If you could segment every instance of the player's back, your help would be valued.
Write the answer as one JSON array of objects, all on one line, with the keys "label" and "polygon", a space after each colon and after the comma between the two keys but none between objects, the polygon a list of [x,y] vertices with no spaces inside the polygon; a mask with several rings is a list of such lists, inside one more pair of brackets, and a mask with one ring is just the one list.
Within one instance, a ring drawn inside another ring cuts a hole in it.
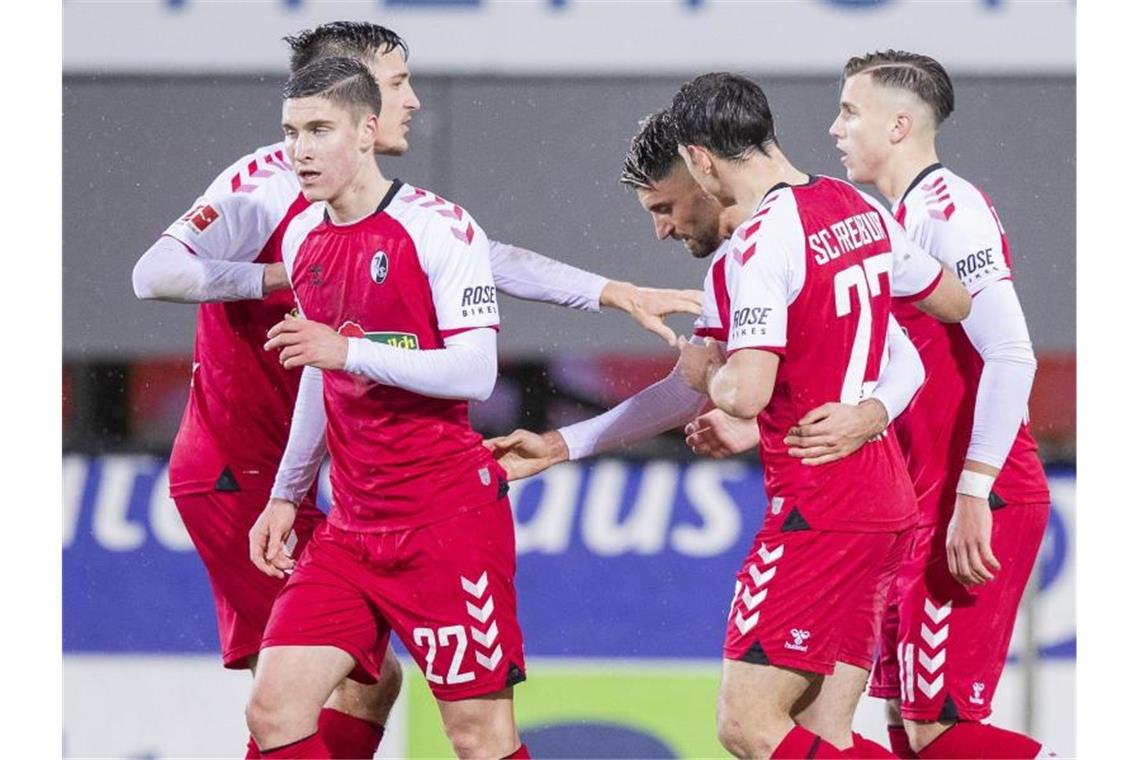
[{"label": "player's back", "polygon": [[[738,231],[728,271],[731,289],[751,257],[787,257],[776,264],[765,262],[788,296],[783,340],[773,340],[769,349],[781,355],[772,396],[759,418],[766,488],[772,504],[768,519],[785,530],[802,529],[894,531],[913,523],[915,511],[914,495],[893,435],[889,431],[848,457],[829,464],[811,467],[790,456],[784,438],[807,412],[827,402],[859,403],[874,386],[885,361],[895,255],[886,213],[849,184],[827,177],[813,177],[808,184],[772,190],[755,213]],[[751,301],[741,308],[734,302],[729,346],[764,347],[771,314]]]},{"label": "player's back", "polygon": [[[300,372],[283,370],[275,355],[262,350],[267,330],[294,307],[292,293],[283,289],[263,299],[200,304],[198,312],[190,396],[173,448],[170,469],[171,491],[175,495],[216,490],[269,490],[287,438]],[[281,240],[288,222],[307,206],[281,143],[256,149],[224,169],[187,213],[164,232],[181,242],[196,255],[212,259],[268,264],[281,262]]]},{"label": "player's back", "polygon": [[[894,423],[919,500],[921,524],[945,522],[952,512],[957,481],[972,433],[975,400],[984,363],[960,324],[942,324],[905,302],[895,302],[893,312],[920,353],[927,378],[905,413]],[[974,297],[989,285],[1013,277],[1008,239],[989,198],[980,189],[937,163],[919,175],[895,205],[894,214],[911,239],[953,270]],[[993,490],[999,500],[1023,503],[1047,502],[1049,498],[1046,478],[1027,424],[1022,424]]]},{"label": "player's back", "polygon": [[[325,214],[323,204],[313,206],[294,221],[285,238],[286,263],[304,317],[327,324],[347,336],[368,339],[411,351],[443,349],[445,337],[469,329],[498,328],[497,304],[486,252],[486,238],[468,214],[458,206],[397,180],[376,212],[352,224],[334,225]],[[469,424],[467,401],[426,396],[341,370],[323,372],[334,505],[329,519],[340,528],[363,531],[401,530],[438,520],[497,499],[505,477]],[[474,248],[482,246],[482,268],[473,276]]]}]

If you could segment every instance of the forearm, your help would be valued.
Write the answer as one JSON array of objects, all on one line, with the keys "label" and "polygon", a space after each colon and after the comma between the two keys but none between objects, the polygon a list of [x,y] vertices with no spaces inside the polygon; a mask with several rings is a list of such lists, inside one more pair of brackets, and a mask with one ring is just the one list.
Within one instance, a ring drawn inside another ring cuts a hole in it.
[{"label": "forearm", "polygon": [[318,474],[326,453],[326,418],[323,396],[323,380],[321,370],[311,367],[304,367],[292,418],[289,438],[279,466],[271,493],[272,497],[299,503],[310,489]]},{"label": "forearm", "polygon": [[364,376],[378,383],[397,387],[427,396],[449,399],[484,400],[491,395],[497,375],[496,334],[491,328],[478,328],[445,338],[445,348],[432,350],[409,350],[374,342],[364,338],[349,338],[345,370]]},{"label": "forearm", "polygon": [[265,265],[252,262],[237,262],[202,258],[191,253],[181,242],[164,235],[136,263],[132,275],[132,281],[136,297],[145,300],[157,300],[181,303],[196,303],[258,299],[263,298],[263,284]]},{"label": "forearm", "polygon": [[559,433],[566,443],[570,459],[579,459],[608,451],[647,439],[688,422],[704,407],[708,399],[705,394],[692,390],[686,383],[677,366],[669,375],[606,412],[590,419],[559,429]]},{"label": "forearm", "polygon": [[501,291],[516,298],[553,304],[583,310],[598,311],[603,290],[609,282],[606,278],[543,256],[527,249],[491,240],[489,246],[492,271],[496,288]]},{"label": "forearm", "polygon": [[914,395],[925,380],[925,370],[918,351],[892,317],[888,331],[888,361],[870,397],[880,402],[886,411],[888,424],[906,409]]},{"label": "forearm", "polygon": [[966,458],[1000,470],[1027,414],[1028,402],[1036,369],[1036,362],[1023,313],[1011,283],[1005,281],[991,285],[976,296],[972,315],[963,326],[984,361],[978,387],[971,438]]}]

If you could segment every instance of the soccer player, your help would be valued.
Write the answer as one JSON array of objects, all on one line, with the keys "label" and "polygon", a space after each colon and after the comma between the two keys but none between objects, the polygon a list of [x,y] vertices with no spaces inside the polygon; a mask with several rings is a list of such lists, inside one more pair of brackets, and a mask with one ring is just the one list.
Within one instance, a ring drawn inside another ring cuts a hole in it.
[{"label": "soccer player", "polygon": [[[717,731],[728,750],[742,756],[794,756],[853,747],[849,721],[867,676],[881,595],[897,564],[902,531],[913,521],[914,496],[889,430],[819,478],[788,456],[781,440],[806,406],[834,398],[857,402],[875,387],[886,351],[888,293],[916,296],[922,307],[948,319],[961,319],[968,310],[967,292],[928,256],[914,247],[881,207],[845,183],[802,174],[789,163],[776,144],[771,114],[761,90],[748,80],[728,75],[705,75],[681,89],[672,110],[693,176],[723,207],[748,209],[724,256],[714,260],[707,283],[702,332],[725,337],[734,357],[722,365],[718,346],[683,347],[679,371],[699,391],[712,390],[712,399],[738,416],[761,416],[766,480],[772,507],[740,574],[728,626]],[[560,433],[537,436],[516,431],[516,440],[489,441],[510,471],[537,459],[540,466],[567,457]],[[670,229],[671,222],[691,212],[671,198],[655,197],[662,178],[646,177],[654,186],[638,193],[643,204],[656,218],[659,236],[676,235],[691,243],[712,237],[707,231]],[[625,414],[644,423],[583,438],[588,447],[598,440],[621,443],[649,431],[652,413]],[[817,687],[826,708],[805,716],[799,709]],[[626,403],[630,413],[661,388],[655,386]],[[783,292],[764,298],[765,277],[787,286]],[[820,682],[835,670],[838,689]],[[699,406],[703,396],[687,404],[685,412]]]},{"label": "soccer player", "polygon": [[[294,307],[281,260],[281,237],[288,222],[308,205],[280,142],[251,152],[225,169],[188,211],[139,259],[132,276],[138,298],[199,304],[191,392],[170,459],[171,495],[208,572],[215,599],[224,665],[229,668],[253,668],[270,607],[283,582],[257,572],[245,558],[249,530],[266,503],[287,436],[299,378],[261,349],[266,331]],[[625,310],[642,325],[669,340],[673,335],[660,316],[674,310],[698,310],[689,294],[633,286],[599,277],[513,246],[490,243],[497,287],[517,297],[591,310],[607,305]],[[406,67],[407,44],[390,29],[362,22],[333,22],[289,38],[293,68],[337,53],[364,59],[379,79],[384,99],[376,151],[396,156],[408,150],[407,127],[419,104]],[[327,740],[339,757],[371,757],[378,746],[386,718],[400,687],[399,662],[389,652],[377,687],[363,688],[351,680],[338,690],[319,719]],[[315,526],[325,519],[309,493],[302,500],[295,527],[298,554]]]},{"label": "soccer player", "polygon": [[[278,350],[283,367],[305,367],[289,440],[274,495],[251,534],[250,559],[268,574],[293,571],[276,601],[265,634],[246,719],[264,757],[329,757],[329,751],[317,729],[320,707],[344,677],[374,682],[380,675],[379,644],[393,629],[411,652],[437,698],[446,731],[459,757],[525,757],[513,719],[512,686],[525,679],[521,632],[516,617],[514,531],[505,477],[467,421],[467,401],[488,398],[496,381],[497,304],[486,237],[467,211],[427,191],[384,178],[372,155],[381,115],[381,93],[368,68],[354,58],[327,58],[300,69],[286,84],[282,120],[287,149],[307,200],[315,203],[290,222],[283,243],[284,263],[304,318],[288,317],[271,330],[266,350]],[[333,507],[328,520],[316,530],[297,564],[283,568],[284,544],[297,512],[296,495],[308,491],[326,444],[332,459]],[[262,524],[267,541],[256,542]]]},{"label": "soccer player", "polygon": [[936,149],[937,130],[955,107],[952,83],[943,66],[928,56],[889,50],[852,58],[846,65],[839,114],[830,128],[851,181],[872,184],[891,202],[893,213],[911,238],[952,269],[968,288],[974,302],[970,316],[960,325],[943,325],[900,302],[893,311],[916,345],[927,369],[927,380],[896,427],[920,503],[919,526],[893,592],[871,693],[888,699],[893,748],[901,756],[952,758],[1031,758],[1045,755],[1040,741],[984,723],[1006,658],[1020,600],[1031,573],[1048,521],[1050,494],[1025,417],[1036,365],[1026,321],[1013,284],[1008,239],[991,201],[982,191],[940,164]]}]

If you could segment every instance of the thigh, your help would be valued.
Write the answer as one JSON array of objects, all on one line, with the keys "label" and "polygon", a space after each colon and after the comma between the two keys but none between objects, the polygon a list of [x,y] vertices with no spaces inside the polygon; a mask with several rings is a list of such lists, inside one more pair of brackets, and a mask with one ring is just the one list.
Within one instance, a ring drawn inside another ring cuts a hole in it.
[{"label": "thigh", "polygon": [[724,659],[722,665],[722,677],[718,695],[718,714],[723,718],[745,725],[764,726],[774,717],[789,716],[797,702],[820,676],[814,673],[771,665],[762,665],[729,659]]},{"label": "thigh", "polygon": [[868,670],[843,662],[837,662],[833,674],[824,678],[817,694],[806,707],[793,716],[796,722],[835,746],[842,748],[847,746],[851,738],[852,721],[856,707],[866,685],[869,674]]},{"label": "thigh", "polygon": [[930,542],[930,533],[934,530],[932,526],[915,527],[908,533],[901,563],[889,588],[878,634],[869,689],[870,696],[887,699],[898,699],[900,695],[898,649],[901,601],[906,589],[920,578],[925,569],[925,546]]},{"label": "thigh", "polygon": [[335,646],[319,645],[307,646],[272,646],[261,650],[254,679],[254,700],[275,708],[287,703],[316,714],[336,687],[355,666],[353,659],[347,652]]},{"label": "thigh", "polygon": [[257,654],[274,600],[284,584],[283,580],[262,574],[248,559],[248,533],[266,501],[257,494],[211,492],[177,497],[175,502],[186,529],[205,567],[213,592],[224,665],[229,668],[243,668],[247,666],[247,659]]},{"label": "thigh", "polygon": [[792,532],[762,531],[737,575],[735,596],[729,612],[724,648],[724,658],[764,665],[775,665],[823,674],[831,674],[844,638],[844,621],[867,589],[875,583],[896,534],[801,531]]},{"label": "thigh", "polygon": [[363,569],[366,548],[361,537],[325,523],[315,531],[307,547],[274,604],[261,648],[330,646],[338,648],[352,657],[355,662],[349,677],[364,683],[377,683],[387,643],[388,626],[367,598],[368,575]]},{"label": "thigh", "polygon": [[516,563],[513,518],[507,499],[466,511],[453,518],[379,540],[398,542],[394,552],[399,561],[387,572],[377,575],[370,597],[420,666],[434,695],[440,700],[461,700],[498,692],[525,680],[522,634],[518,622],[514,576]]},{"label": "thigh", "polygon": [[912,544],[914,529],[898,533],[890,544],[885,558],[872,579],[858,592],[851,612],[842,623],[842,637],[838,658],[842,662],[864,671],[871,671],[876,649],[879,644],[883,622],[888,602],[897,581],[902,563]]},{"label": "thigh", "polygon": [[1002,566],[991,583],[965,588],[950,575],[945,554],[945,528],[935,532],[926,548],[925,572],[907,589],[900,608],[899,654],[902,716],[907,719],[921,721],[965,719],[978,722],[990,716],[992,697],[1004,666],[1021,597],[1031,572],[1048,518],[1048,505],[1011,505],[995,510],[991,545]]}]

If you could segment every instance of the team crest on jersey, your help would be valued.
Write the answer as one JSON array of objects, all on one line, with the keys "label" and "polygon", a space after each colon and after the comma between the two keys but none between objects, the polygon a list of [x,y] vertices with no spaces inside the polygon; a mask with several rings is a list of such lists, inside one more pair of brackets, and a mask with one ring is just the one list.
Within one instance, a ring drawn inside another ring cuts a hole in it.
[{"label": "team crest on jersey", "polygon": [[374,283],[381,284],[386,280],[389,272],[389,261],[388,256],[385,251],[380,250],[375,253],[371,261],[370,268],[371,277]]}]

